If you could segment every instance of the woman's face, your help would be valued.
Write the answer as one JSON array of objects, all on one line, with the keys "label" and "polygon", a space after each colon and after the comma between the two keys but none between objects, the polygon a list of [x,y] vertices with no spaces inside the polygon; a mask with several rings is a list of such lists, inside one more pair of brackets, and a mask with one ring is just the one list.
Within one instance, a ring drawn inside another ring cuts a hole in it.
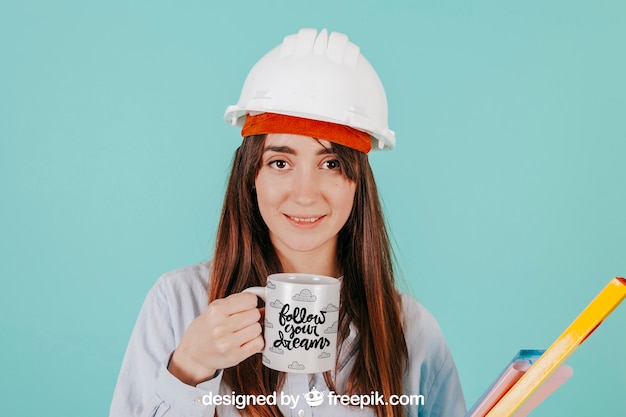
[{"label": "woman's face", "polygon": [[305,136],[286,134],[268,134],[264,146],[261,166],[255,181],[258,204],[261,215],[269,229],[270,238],[279,255],[294,259],[305,253],[322,257],[327,256],[330,261],[335,259],[338,232],[345,224],[351,212],[355,194],[356,184],[344,175],[337,156],[332,153],[330,142]]}]

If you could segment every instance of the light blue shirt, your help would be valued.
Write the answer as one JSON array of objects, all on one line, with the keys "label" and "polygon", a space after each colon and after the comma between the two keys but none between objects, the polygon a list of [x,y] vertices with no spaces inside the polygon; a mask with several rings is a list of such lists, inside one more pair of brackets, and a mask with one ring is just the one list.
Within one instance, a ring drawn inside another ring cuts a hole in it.
[{"label": "light blue shirt", "polygon": [[[110,417],[150,416],[187,417],[213,416],[217,408],[220,417],[239,416],[241,409],[236,405],[215,405],[216,402],[241,404],[246,393],[234,393],[222,381],[221,371],[212,379],[195,386],[186,385],[169,373],[167,366],[170,356],[181,340],[189,324],[204,311],[208,303],[208,289],[211,263],[205,262],[173,271],[162,276],[148,293],[131,336],[119,375],[110,410]],[[446,342],[434,317],[417,301],[403,293],[402,298],[402,313],[410,363],[404,377],[404,391],[393,398],[385,398],[375,393],[354,400],[358,405],[350,405],[350,398],[334,396],[325,383],[322,374],[287,374],[284,386],[276,392],[276,396],[263,399],[276,402],[284,416],[303,417],[328,416],[343,416],[376,417],[375,409],[359,404],[378,401],[406,403],[407,417],[463,417],[467,411],[457,371]],[[336,386],[341,390],[354,364],[354,357],[343,353],[339,361],[339,370],[333,375]],[[313,398],[312,393],[324,396],[319,406],[309,400]],[[344,344],[351,345],[354,341],[354,327]],[[347,353],[351,349],[341,349]]]}]

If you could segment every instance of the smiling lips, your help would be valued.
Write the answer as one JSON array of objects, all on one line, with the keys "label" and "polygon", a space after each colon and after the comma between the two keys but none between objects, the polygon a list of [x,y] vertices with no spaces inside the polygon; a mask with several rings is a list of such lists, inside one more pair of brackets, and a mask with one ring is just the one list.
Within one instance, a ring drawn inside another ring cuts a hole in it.
[{"label": "smiling lips", "polygon": [[325,216],[305,217],[294,217],[296,216],[285,215],[288,219],[295,223],[299,225],[312,225],[316,223]]}]

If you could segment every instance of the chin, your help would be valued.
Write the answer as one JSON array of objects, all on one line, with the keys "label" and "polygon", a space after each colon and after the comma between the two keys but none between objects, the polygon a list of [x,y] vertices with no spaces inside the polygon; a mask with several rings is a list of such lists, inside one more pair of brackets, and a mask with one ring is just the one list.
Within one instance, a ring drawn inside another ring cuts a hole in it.
[{"label": "chin", "polygon": [[305,253],[314,252],[321,249],[326,246],[330,242],[326,241],[313,241],[309,239],[305,240],[299,240],[294,240],[288,241],[284,240],[282,241],[283,245],[282,245],[285,250],[288,250],[301,253]]}]

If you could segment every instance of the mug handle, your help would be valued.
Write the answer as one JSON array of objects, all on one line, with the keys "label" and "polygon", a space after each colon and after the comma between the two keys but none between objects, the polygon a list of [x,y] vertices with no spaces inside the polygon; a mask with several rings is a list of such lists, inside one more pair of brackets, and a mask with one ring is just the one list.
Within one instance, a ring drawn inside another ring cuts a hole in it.
[{"label": "mug handle", "polygon": [[261,287],[257,286],[258,287],[250,287],[242,291],[243,292],[249,292],[255,294],[265,302],[266,301],[265,292],[265,287]]}]

